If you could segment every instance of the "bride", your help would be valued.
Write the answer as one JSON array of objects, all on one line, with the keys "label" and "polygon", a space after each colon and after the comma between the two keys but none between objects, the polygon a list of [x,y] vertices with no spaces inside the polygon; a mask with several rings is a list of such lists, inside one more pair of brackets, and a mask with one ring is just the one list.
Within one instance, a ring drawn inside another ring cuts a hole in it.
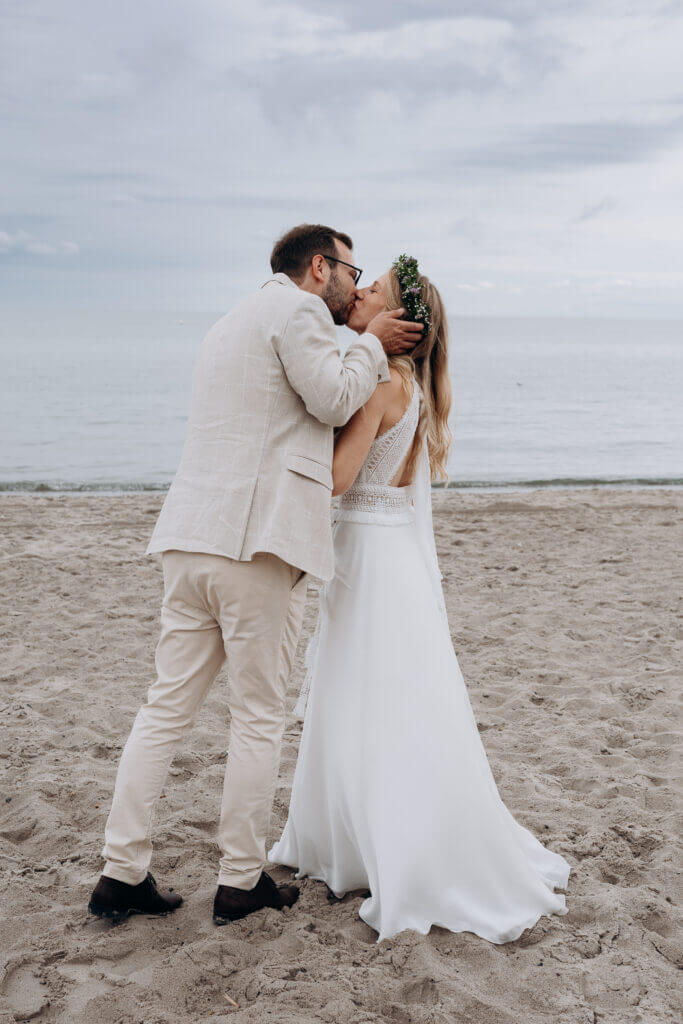
[{"label": "bride", "polygon": [[470,931],[494,943],[511,942],[546,913],[567,914],[565,896],[552,890],[566,887],[571,867],[562,856],[547,849],[511,815],[498,793],[451,641],[432,529],[431,480],[444,473],[450,438],[447,422],[451,399],[447,357],[447,325],[439,292],[418,270],[416,261],[402,256],[370,287],[361,291],[347,325],[361,334],[375,313],[404,306],[408,318],[425,323],[424,337],[410,354],[390,359],[391,383],[382,384],[336,437],[333,469],[335,576],[321,586],[317,627],[307,652],[307,675],[296,711],[304,722],[286,826],[267,859],[297,869],[297,875],[322,880],[338,898],[350,890],[370,890],[358,913],[378,934],[378,942],[408,928],[426,934],[433,923],[452,931]]}]

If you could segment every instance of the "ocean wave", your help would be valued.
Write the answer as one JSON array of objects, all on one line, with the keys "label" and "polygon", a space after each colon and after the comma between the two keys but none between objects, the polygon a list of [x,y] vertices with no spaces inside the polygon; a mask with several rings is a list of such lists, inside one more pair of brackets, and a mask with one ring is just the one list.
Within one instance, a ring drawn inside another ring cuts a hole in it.
[{"label": "ocean wave", "polygon": [[[525,489],[548,488],[574,488],[599,487],[603,488],[654,487],[683,487],[683,477],[580,477],[562,477],[556,478],[494,480],[463,480],[451,481],[447,486],[448,490],[463,489]],[[444,489],[444,484],[434,483],[432,489]]]},{"label": "ocean wave", "polygon": [[40,494],[63,493],[131,493],[158,492],[164,493],[168,490],[169,482],[164,483],[126,482],[90,482],[30,481],[0,481],[0,492],[9,493],[33,493]]},{"label": "ocean wave", "polygon": [[[432,485],[433,490],[485,489],[490,490],[557,488],[640,488],[659,487],[676,488],[683,487],[683,477],[634,477],[630,478],[610,477],[559,477],[534,479],[456,480]],[[119,482],[89,482],[41,481],[29,480],[25,481],[0,481],[0,493],[66,494],[71,493],[125,494],[130,493],[165,493],[171,483],[129,481]]]}]

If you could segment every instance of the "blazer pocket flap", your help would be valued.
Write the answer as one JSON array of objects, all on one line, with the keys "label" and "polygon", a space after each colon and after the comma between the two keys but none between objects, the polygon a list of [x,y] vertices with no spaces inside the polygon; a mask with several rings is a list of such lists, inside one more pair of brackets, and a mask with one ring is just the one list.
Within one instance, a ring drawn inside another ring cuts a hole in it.
[{"label": "blazer pocket flap", "polygon": [[288,469],[317,481],[331,490],[333,489],[333,479],[331,470],[323,464],[313,459],[306,456],[290,453],[287,457],[287,461],[286,465]]}]

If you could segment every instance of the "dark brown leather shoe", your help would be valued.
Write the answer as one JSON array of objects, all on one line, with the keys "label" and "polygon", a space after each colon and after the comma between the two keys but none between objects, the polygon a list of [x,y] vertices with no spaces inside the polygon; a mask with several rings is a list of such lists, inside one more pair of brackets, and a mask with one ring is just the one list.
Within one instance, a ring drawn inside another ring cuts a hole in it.
[{"label": "dark brown leather shoe", "polygon": [[264,907],[279,909],[292,906],[299,897],[299,888],[295,886],[278,886],[266,872],[262,872],[256,886],[249,891],[230,886],[219,885],[215,896],[213,910],[213,920],[216,925],[223,925],[241,918]]},{"label": "dark brown leather shoe", "polygon": [[148,872],[145,880],[137,885],[132,885],[102,874],[92,894],[88,906],[89,911],[96,916],[118,920],[132,914],[164,915],[176,909],[183,902],[182,897],[170,889],[163,893],[158,891],[153,875]]}]

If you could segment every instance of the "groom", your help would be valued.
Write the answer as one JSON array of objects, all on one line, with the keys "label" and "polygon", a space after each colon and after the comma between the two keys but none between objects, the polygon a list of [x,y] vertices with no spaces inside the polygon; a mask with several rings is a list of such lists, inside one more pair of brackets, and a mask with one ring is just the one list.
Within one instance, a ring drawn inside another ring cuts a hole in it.
[{"label": "groom", "polygon": [[334,325],[345,323],[354,304],[359,270],[353,265],[352,239],[328,226],[303,224],[292,229],[275,244],[271,257],[273,276],[210,329],[201,346],[194,371],[186,438],[180,465],[165,500],[146,553],[162,552],[164,591],[156,659],[157,677],[138,713],[121,756],[102,854],[107,863],[88,903],[92,914],[116,918],[132,913],[168,913],[183,903],[177,892],[159,891],[150,871],[152,817],[176,749],[192,725],[215,678],[227,657],[231,729],[218,832],[220,865],[212,919],[221,925],[264,907],[290,907],[299,896],[297,886],[277,886],[265,871],[267,834],[279,766],[287,684],[301,626],[309,573],[326,581],[333,575],[330,503],[332,484],[333,427],[344,425],[389,375],[386,355],[408,351],[420,337],[422,325],[401,321],[402,310],[380,313],[341,358]]}]

